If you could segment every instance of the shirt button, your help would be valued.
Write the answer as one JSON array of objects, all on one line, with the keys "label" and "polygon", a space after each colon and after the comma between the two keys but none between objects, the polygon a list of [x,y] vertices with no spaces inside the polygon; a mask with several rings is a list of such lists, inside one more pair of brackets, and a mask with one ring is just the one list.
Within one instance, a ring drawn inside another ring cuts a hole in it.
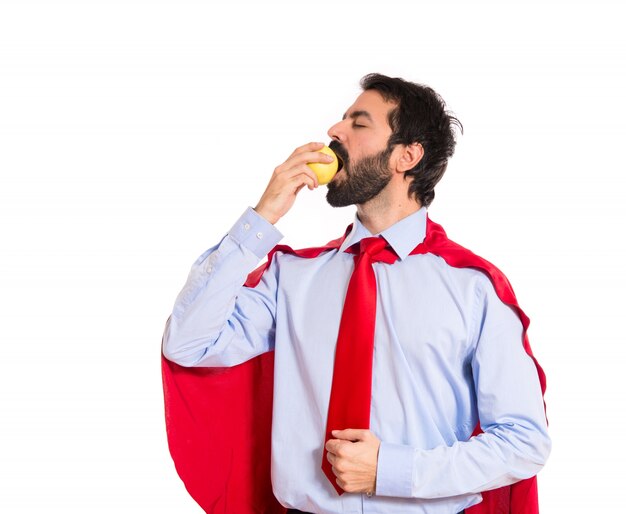
[{"label": "shirt button", "polygon": [[243,226],[246,231],[250,229],[250,225],[249,223],[245,223]]},{"label": "shirt button", "polygon": [[256,236],[259,240],[263,238],[263,233],[259,232],[256,235]]},{"label": "shirt button", "polygon": [[209,273],[211,273],[213,270],[213,266],[211,265],[207,265],[206,267],[206,271]]}]

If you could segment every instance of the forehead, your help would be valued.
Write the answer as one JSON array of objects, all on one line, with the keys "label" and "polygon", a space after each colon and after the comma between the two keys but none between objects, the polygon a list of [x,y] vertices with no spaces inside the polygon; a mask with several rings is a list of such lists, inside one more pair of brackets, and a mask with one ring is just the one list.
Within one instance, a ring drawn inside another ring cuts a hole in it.
[{"label": "forehead", "polygon": [[356,113],[363,112],[369,114],[373,122],[388,125],[388,114],[397,104],[393,102],[387,102],[380,93],[374,90],[368,90],[360,94],[346,113],[346,117],[350,117]]}]

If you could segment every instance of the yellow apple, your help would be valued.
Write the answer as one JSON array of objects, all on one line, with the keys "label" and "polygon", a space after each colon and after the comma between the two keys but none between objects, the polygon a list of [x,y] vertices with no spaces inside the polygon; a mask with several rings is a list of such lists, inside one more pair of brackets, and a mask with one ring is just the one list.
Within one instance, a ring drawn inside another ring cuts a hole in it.
[{"label": "yellow apple", "polygon": [[330,182],[338,170],[338,160],[336,155],[328,146],[324,146],[319,152],[331,156],[334,160],[330,163],[324,163],[318,162],[308,163],[308,165],[316,175],[320,185],[324,185]]}]

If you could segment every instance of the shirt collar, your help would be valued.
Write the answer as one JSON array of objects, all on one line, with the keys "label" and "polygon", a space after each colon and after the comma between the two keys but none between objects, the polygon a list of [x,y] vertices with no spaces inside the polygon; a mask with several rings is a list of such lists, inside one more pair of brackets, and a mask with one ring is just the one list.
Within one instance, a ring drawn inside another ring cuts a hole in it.
[{"label": "shirt collar", "polygon": [[400,258],[402,260],[407,257],[414,248],[424,240],[426,233],[426,219],[427,211],[424,206],[414,213],[402,219],[383,231],[379,234],[371,234],[367,228],[365,228],[356,215],[352,230],[348,235],[340,247],[340,251],[344,251],[364,238],[378,235],[382,235]]}]

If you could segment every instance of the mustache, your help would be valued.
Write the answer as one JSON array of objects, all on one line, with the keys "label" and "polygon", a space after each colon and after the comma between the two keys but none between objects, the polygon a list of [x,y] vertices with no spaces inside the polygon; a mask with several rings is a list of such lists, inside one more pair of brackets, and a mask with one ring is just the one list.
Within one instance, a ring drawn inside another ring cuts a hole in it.
[{"label": "mustache", "polygon": [[335,153],[340,160],[342,165],[341,167],[345,167],[349,162],[349,158],[347,152],[341,143],[335,140],[334,140],[329,143],[328,147]]}]

